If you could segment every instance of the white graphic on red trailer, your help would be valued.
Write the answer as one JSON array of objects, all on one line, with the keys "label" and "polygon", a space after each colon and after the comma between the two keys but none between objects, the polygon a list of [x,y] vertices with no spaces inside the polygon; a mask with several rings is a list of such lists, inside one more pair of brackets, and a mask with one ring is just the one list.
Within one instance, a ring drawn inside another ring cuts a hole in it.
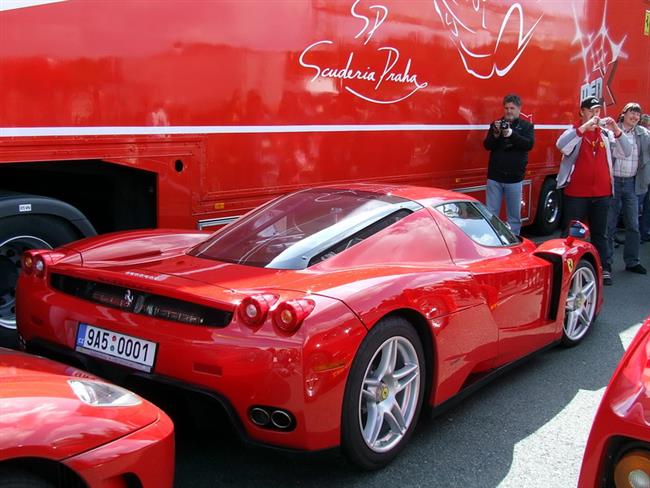
[{"label": "white graphic on red trailer", "polygon": [[[345,65],[322,64],[318,59],[323,47],[335,45],[334,41],[325,39],[314,42],[303,50],[299,58],[299,65],[312,71],[313,75],[309,82],[313,91],[339,91],[334,81],[341,80],[343,89],[355,96],[369,102],[379,104],[392,104],[405,100],[420,90],[428,86],[428,82],[420,81],[417,73],[412,71],[412,59],[404,57],[398,48],[391,46],[379,46],[374,51],[376,63],[371,67],[364,63],[357,63],[357,52],[353,50],[348,53]],[[355,0],[350,9],[351,16],[362,21],[363,25],[353,39],[358,39],[365,36],[365,40],[360,48],[368,44],[375,33],[388,17],[388,8],[382,5],[373,5],[368,8],[375,15],[374,19],[362,14],[358,8],[359,0]],[[409,92],[395,98],[381,98],[382,89],[391,84],[405,85]],[[350,86],[351,80],[356,82],[354,87]]]},{"label": "white graphic on red trailer", "polygon": [[587,33],[583,33],[578,21],[575,5],[573,9],[576,33],[572,44],[580,43],[580,51],[572,60],[581,60],[584,68],[584,82],[580,90],[580,100],[590,96],[594,96],[604,101],[606,106],[614,104],[616,100],[610,88],[619,58],[624,59],[628,57],[622,48],[628,35],[624,35],[617,43],[610,35],[607,23],[607,2],[605,2],[601,16],[602,21],[597,31]]},{"label": "white graphic on red trailer", "polygon": [[[525,24],[525,12],[520,3],[513,3],[503,15],[494,15],[498,7],[490,6],[491,18],[486,18],[486,8],[487,0],[468,0],[460,1],[434,0],[434,6],[460,56],[465,69],[468,74],[480,79],[489,79],[495,76],[503,77],[512,69],[525,51],[533,37],[534,31],[542,18],[541,14],[528,28]],[[504,36],[513,31],[517,32],[516,48],[515,52],[504,60],[499,56],[501,48],[511,43],[505,41]]]}]

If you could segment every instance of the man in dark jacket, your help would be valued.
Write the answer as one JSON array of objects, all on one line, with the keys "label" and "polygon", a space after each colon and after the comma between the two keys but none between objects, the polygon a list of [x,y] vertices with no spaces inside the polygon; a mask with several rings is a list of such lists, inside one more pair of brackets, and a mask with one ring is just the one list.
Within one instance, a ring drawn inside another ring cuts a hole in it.
[{"label": "man in dark jacket", "polygon": [[521,228],[521,212],[522,184],[525,174],[528,158],[528,153],[534,145],[534,127],[532,123],[519,118],[521,107],[521,98],[514,94],[509,94],[503,98],[504,117],[492,123],[489,128],[484,143],[484,148],[490,151],[486,197],[486,205],[493,214],[499,215],[502,201],[505,196],[507,220],[513,232],[518,235]]}]

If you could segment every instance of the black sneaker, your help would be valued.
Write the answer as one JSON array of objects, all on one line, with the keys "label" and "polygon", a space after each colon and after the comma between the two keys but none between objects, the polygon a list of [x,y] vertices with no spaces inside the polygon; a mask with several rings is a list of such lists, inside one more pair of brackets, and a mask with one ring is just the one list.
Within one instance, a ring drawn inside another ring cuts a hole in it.
[{"label": "black sneaker", "polygon": [[633,273],[642,274],[644,275],[648,273],[647,272],[646,268],[639,263],[633,266],[625,267],[626,271],[635,272]]},{"label": "black sneaker", "polygon": [[603,273],[603,284],[606,286],[611,286],[613,283],[611,272],[609,271],[604,270]]}]

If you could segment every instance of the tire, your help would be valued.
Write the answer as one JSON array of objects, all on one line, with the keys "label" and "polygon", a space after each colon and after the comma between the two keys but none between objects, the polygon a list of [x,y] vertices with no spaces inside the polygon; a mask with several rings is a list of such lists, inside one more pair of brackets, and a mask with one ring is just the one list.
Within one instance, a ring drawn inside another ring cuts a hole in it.
[{"label": "tire", "polygon": [[565,305],[565,314],[561,344],[566,347],[573,347],[582,341],[589,331],[596,318],[596,307],[599,290],[599,283],[594,267],[587,260],[582,259],[578,264],[572,275]]},{"label": "tire", "polygon": [[[353,362],[345,390],[341,426],[341,447],[343,452],[352,463],[364,469],[371,470],[383,467],[396,457],[406,444],[414,431],[422,405],[426,381],[424,353],[418,334],[408,321],[399,317],[390,317],[382,320],[372,328],[362,343]],[[380,368],[385,373],[380,375]]]},{"label": "tire", "polygon": [[561,219],[562,203],[562,196],[560,191],[556,187],[556,182],[555,178],[547,178],[543,183],[539,198],[535,220],[532,230],[539,235],[550,235],[558,228]]},{"label": "tire", "polygon": [[7,468],[5,469],[0,468],[0,488],[55,488],[55,485],[48,481],[27,471],[20,469]]},{"label": "tire", "polygon": [[16,329],[15,314],[15,291],[20,265],[20,257],[25,250],[32,249],[49,249],[54,248],[78,238],[78,236],[67,222],[58,218],[39,215],[20,215],[7,217],[0,219],[0,328]]}]

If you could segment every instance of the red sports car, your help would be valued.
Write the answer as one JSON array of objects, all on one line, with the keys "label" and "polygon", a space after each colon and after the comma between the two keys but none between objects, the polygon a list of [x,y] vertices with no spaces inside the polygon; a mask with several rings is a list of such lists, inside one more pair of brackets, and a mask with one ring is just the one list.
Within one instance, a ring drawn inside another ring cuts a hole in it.
[{"label": "red sports car", "polygon": [[605,392],[592,427],[585,453],[579,483],[579,488],[635,488],[650,487],[650,316],[642,326],[621,360]]},{"label": "red sports car", "polygon": [[452,397],[473,387],[515,361],[552,344],[576,345],[587,333],[601,304],[601,268],[596,250],[588,243],[572,238],[551,240],[540,246],[512,234],[506,225],[470,196],[438,189],[381,185],[313,188],[277,198],[210,236],[200,232],[136,231],[87,239],[52,251],[31,251],[25,254],[17,295],[19,338],[26,350],[55,355],[107,374],[115,371],[201,392],[221,403],[245,438],[261,443],[303,450],[317,450],[340,445],[351,460],[366,468],[378,468],[392,459],[411,436],[423,403],[442,408]]},{"label": "red sports car", "polygon": [[174,439],[172,421],[158,408],[132,393],[74,368],[16,351],[0,348],[0,485],[4,487],[124,488],[133,486],[159,488],[172,487],[174,464]]}]

